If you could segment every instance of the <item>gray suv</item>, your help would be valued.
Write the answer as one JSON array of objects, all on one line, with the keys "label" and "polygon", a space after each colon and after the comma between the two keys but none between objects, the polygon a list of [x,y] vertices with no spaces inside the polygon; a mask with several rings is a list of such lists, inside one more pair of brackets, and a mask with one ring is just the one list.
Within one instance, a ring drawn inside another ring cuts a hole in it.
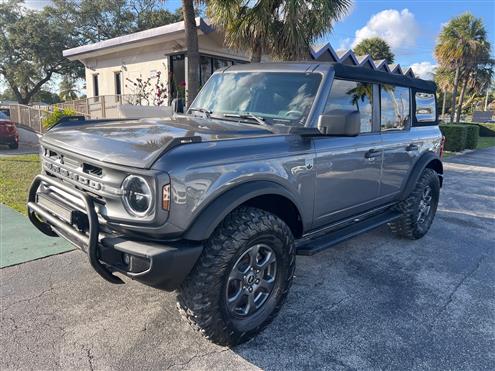
[{"label": "gray suv", "polygon": [[424,236],[432,223],[438,203],[443,171],[441,159],[442,137],[438,127],[434,83],[401,75],[341,64],[308,62],[234,65],[214,73],[185,113],[175,113],[172,117],[136,120],[104,121],[68,118],[51,129],[41,140],[42,173],[35,178],[29,193],[28,207],[30,220],[42,232],[51,236],[62,236],[87,254],[89,263],[100,276],[114,284],[122,284],[121,274],[158,289],[178,291],[178,307],[184,317],[203,335],[219,344],[233,345],[248,340],[270,323],[282,306],[293,280],[296,255],[312,255],[359,234],[385,224],[398,236],[415,240]]}]

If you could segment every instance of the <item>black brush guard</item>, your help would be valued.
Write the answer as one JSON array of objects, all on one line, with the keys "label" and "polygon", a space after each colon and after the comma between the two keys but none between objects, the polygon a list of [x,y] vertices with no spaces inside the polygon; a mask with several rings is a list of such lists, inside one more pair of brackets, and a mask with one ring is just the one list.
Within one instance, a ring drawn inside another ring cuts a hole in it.
[{"label": "black brush guard", "polygon": [[[124,282],[118,277],[112,274],[99,260],[98,238],[99,234],[99,225],[92,198],[85,194],[58,182],[51,178],[44,175],[39,175],[34,178],[29,191],[28,202],[28,215],[31,222],[43,233],[52,236],[57,236],[60,234],[74,245],[87,253],[90,264],[95,271],[103,278],[109,282],[116,284],[123,284]],[[42,182],[48,185],[58,189],[82,200],[85,206],[88,222],[88,233],[79,232],[74,227],[55,216],[36,202],[36,197],[37,191]],[[39,217],[45,219],[49,224],[42,221]],[[57,232],[54,231],[51,226],[53,226]]]}]

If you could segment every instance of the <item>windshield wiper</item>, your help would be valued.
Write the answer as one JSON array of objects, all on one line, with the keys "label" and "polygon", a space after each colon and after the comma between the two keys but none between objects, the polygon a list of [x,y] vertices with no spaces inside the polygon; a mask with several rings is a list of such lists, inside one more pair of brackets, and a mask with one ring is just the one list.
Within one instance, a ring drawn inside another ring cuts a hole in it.
[{"label": "windshield wiper", "polygon": [[188,112],[189,111],[191,112],[195,111],[200,112],[205,114],[207,118],[211,118],[211,111],[207,109],[203,108],[189,108]]},{"label": "windshield wiper", "polygon": [[265,127],[269,127],[264,118],[259,116],[254,115],[250,113],[236,114],[230,113],[226,113],[222,115],[225,117],[229,117],[243,119],[249,119],[254,120],[260,125]]}]

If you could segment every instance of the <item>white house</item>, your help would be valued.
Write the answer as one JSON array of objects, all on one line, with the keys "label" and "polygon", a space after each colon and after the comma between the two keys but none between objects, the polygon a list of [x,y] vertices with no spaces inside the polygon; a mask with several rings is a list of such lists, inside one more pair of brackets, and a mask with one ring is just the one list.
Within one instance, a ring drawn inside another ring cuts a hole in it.
[{"label": "white house", "polygon": [[[128,79],[135,81],[139,77],[146,78],[156,76],[158,71],[168,87],[169,97],[174,97],[180,94],[184,84],[187,86],[187,63],[184,22],[179,22],[167,25],[71,49],[65,50],[62,54],[69,59],[81,61],[85,65],[87,94],[89,98],[101,96],[117,96],[135,93]],[[206,19],[196,18],[200,56],[200,77],[202,85],[216,69],[236,63],[249,63],[249,53],[225,48],[223,44],[223,35],[211,27]],[[397,65],[389,66],[383,61],[374,61],[368,56],[356,56],[351,50],[336,52],[329,43],[321,46],[309,48],[308,59],[337,62],[347,64],[363,66],[367,68],[381,70],[388,72],[414,76],[411,69],[403,70]]]}]

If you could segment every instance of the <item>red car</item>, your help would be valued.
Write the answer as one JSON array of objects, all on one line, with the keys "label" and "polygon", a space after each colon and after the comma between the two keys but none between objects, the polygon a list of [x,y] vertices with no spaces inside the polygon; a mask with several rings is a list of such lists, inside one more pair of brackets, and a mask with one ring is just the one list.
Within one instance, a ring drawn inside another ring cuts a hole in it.
[{"label": "red car", "polygon": [[8,116],[1,112],[0,113],[0,144],[8,145],[10,149],[17,149],[19,144],[19,135],[15,124],[10,120]]}]

